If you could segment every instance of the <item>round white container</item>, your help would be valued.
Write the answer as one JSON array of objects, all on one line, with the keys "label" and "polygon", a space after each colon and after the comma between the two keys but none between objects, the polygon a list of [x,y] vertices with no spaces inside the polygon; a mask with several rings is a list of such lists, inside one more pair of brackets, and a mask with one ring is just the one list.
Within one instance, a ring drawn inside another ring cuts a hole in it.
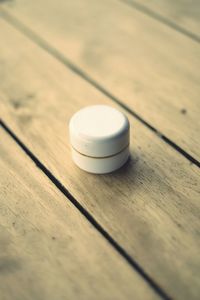
[{"label": "round white container", "polygon": [[70,121],[69,127],[71,147],[72,147],[72,157],[77,166],[86,171],[89,172],[98,174],[109,173],[118,169],[126,162],[129,156],[129,122],[126,116],[114,108],[104,105],[95,105],[86,107],[74,114]]}]

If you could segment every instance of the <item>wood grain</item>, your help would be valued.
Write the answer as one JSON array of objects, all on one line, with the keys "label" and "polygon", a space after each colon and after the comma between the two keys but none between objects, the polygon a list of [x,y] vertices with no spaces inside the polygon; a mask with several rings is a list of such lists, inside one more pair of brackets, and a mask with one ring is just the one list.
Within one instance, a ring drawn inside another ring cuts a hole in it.
[{"label": "wood grain", "polygon": [[3,38],[4,42],[1,48],[0,73],[0,110],[3,119],[28,147],[67,188],[74,196],[115,239],[170,296],[176,299],[198,299],[200,290],[198,277],[200,265],[199,256],[199,219],[200,215],[199,190],[200,177],[198,168],[190,163],[139,122],[135,120],[129,115],[131,126],[131,159],[127,165],[118,172],[108,175],[97,176],[85,173],[77,168],[71,160],[70,147],[68,137],[68,122],[73,113],[84,106],[98,103],[102,103],[118,107],[97,90],[76,75],[5,22],[1,20],[0,33]]},{"label": "wood grain", "polygon": [[140,299],[160,299],[137,273],[129,267],[123,259],[88,222],[79,212],[56,188],[40,171],[11,138],[0,127],[0,137],[1,141],[0,152],[1,159],[0,164],[0,208],[1,212],[0,227],[0,292],[2,300],[45,299]]},{"label": "wood grain", "polygon": [[9,8],[9,13],[15,16],[45,40],[53,47],[60,51],[65,57],[73,62],[112,94],[118,98],[135,112],[195,158],[200,161],[200,141],[199,137],[200,119],[200,104],[199,100],[200,88],[200,48],[197,43],[165,25],[116,0],[103,1],[93,0],[82,0],[68,1],[64,0],[52,1],[45,0],[41,1],[32,1],[20,0],[3,6]]},{"label": "wood grain", "polygon": [[159,1],[155,0],[142,0],[138,1],[132,0],[121,0],[128,3],[132,3],[134,6],[150,16],[154,16],[154,14],[161,17],[161,22],[163,17],[165,23],[169,22],[169,27],[171,22],[179,27],[176,29],[180,32],[182,28],[183,29],[182,33],[188,35],[192,37],[193,33],[196,37],[195,40],[200,40],[200,2],[197,0],[175,0],[177,1],[169,0],[163,0]]}]

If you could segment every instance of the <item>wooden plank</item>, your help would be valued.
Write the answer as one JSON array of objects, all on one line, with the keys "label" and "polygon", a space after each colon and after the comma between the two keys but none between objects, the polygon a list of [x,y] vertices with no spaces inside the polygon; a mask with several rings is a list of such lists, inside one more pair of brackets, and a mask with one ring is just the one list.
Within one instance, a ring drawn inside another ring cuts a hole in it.
[{"label": "wooden plank", "polygon": [[143,0],[139,1],[131,0],[121,0],[127,3],[132,4],[136,8],[150,16],[151,16],[167,24],[177,30],[191,37],[200,42],[200,2],[197,0],[184,1],[180,0],[175,1],[171,0],[164,0],[160,1],[154,0]]},{"label": "wooden plank", "polygon": [[128,6],[121,2],[114,0],[101,0],[69,1],[63,0],[53,1],[43,0],[43,2],[20,0],[8,5],[10,14],[14,15],[50,44],[82,69],[101,85],[128,106],[145,120],[156,128],[196,159],[200,161],[200,142],[199,135],[200,121],[199,117],[200,113],[199,95],[200,91],[200,74],[199,70],[200,64],[200,49],[199,45],[174,30]]},{"label": "wooden plank", "polygon": [[[71,160],[67,125],[72,114],[83,106],[98,103],[113,105],[112,101],[72,72],[7,24],[1,21],[0,32],[4,42],[1,48],[0,88],[1,112],[3,118],[29,148],[76,198],[130,255],[134,259],[140,264],[145,272],[149,275],[172,297],[178,299],[198,299],[200,290],[199,281],[199,219],[200,213],[199,192],[199,169],[190,163],[139,122],[135,120],[129,115],[131,126],[131,160],[125,167],[116,173],[104,176],[97,176],[85,173],[77,168]],[[14,52],[13,45],[18,45]]]},{"label": "wooden plank", "polygon": [[130,299],[160,299],[147,284],[125,261],[89,223],[85,218],[56,188],[39,170],[8,135],[0,127],[0,138],[2,142],[0,146],[0,184],[1,188],[0,197],[0,208],[1,212],[0,227],[0,292],[2,300],[45,299]]}]

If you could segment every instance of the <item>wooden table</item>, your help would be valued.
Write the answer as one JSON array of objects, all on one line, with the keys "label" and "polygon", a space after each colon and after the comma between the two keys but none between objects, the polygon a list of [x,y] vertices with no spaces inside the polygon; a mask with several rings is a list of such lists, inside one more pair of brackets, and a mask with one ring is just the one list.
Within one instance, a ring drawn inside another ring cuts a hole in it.
[{"label": "wooden table", "polygon": [[[177,299],[181,300],[200,299],[200,173],[200,10],[200,1],[144,0],[76,0],[72,1],[60,0],[55,1],[45,0],[15,0],[0,2],[0,179],[0,300],[114,299]],[[123,168],[112,174],[99,176],[85,173],[77,168],[71,160],[67,126],[70,118],[81,107],[98,103],[107,104],[122,110],[129,117],[131,128],[131,159]]]}]

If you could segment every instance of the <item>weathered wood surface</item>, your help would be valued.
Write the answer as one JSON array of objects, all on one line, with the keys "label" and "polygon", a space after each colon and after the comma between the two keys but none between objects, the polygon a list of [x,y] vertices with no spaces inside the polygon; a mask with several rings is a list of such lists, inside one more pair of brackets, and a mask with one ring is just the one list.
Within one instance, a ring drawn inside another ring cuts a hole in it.
[{"label": "weathered wood surface", "polygon": [[116,0],[92,0],[83,0],[68,1],[64,0],[52,1],[45,0],[41,1],[34,1],[18,0],[9,5],[9,1],[4,7],[9,8],[9,13],[15,15],[21,21],[48,42],[50,46],[59,50],[65,57],[73,62],[85,72],[144,119],[172,140],[195,158],[200,160],[200,141],[199,137],[200,119],[200,106],[199,102],[200,86],[200,49],[199,44],[167,26]]},{"label": "weathered wood surface", "polygon": [[160,299],[147,284],[138,273],[133,270],[125,261],[90,224],[85,218],[46,177],[24,153],[0,126],[0,191],[0,209],[1,213],[0,224],[0,300],[55,299],[131,299]]},{"label": "weathered wood surface", "polygon": [[88,174],[78,169],[71,160],[69,143],[67,131],[67,125],[72,114],[85,105],[100,103],[117,106],[112,101],[72,72],[47,53],[6,23],[1,21],[0,34],[5,42],[1,45],[0,72],[0,109],[3,119],[29,148],[45,165],[67,188],[74,196],[115,239],[169,295],[177,299],[198,299],[200,290],[199,281],[199,219],[200,215],[199,190],[199,170],[195,165],[191,165],[188,161],[139,122],[129,115],[131,126],[131,160],[123,169],[111,175],[99,176]]},{"label": "weathered wood surface", "polygon": [[[200,40],[200,0],[175,0],[177,1],[171,0],[141,0],[137,1],[133,0],[120,0],[126,3],[131,3],[135,8],[140,10],[150,16],[160,19],[160,21],[172,26],[175,30],[182,31],[182,33],[190,36],[196,40]],[[174,26],[171,24],[177,25],[177,28]]]}]

